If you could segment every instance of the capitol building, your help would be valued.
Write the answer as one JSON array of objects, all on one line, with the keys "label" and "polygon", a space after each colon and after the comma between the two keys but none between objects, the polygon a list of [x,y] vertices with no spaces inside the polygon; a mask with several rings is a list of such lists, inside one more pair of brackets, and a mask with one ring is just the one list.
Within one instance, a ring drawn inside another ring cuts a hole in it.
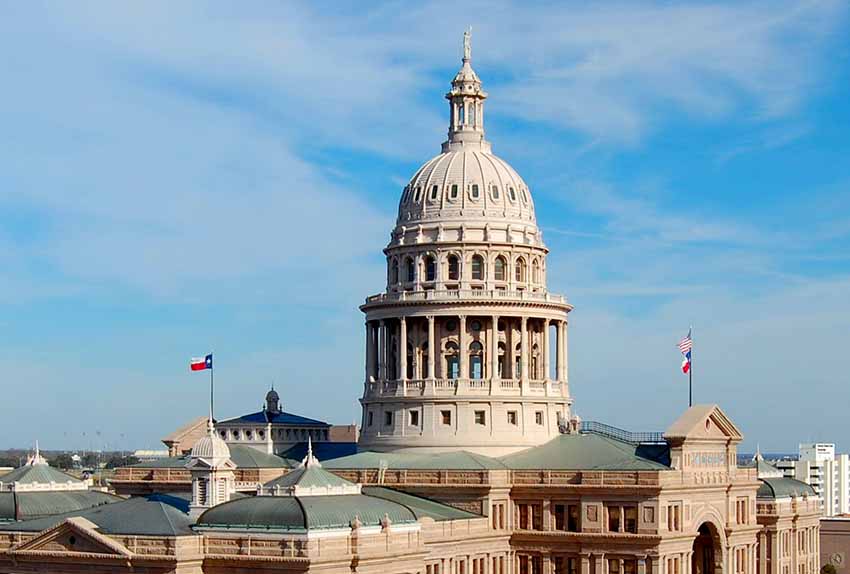
[{"label": "capitol building", "polygon": [[361,394],[362,415],[357,443],[334,442],[331,425],[285,411],[285,389],[270,390],[262,411],[221,421],[195,421],[191,445],[180,449],[180,435],[169,436],[170,458],[116,470],[109,493],[96,493],[35,459],[9,481],[0,476],[0,573],[47,572],[242,573],[411,574],[818,574],[820,500],[810,486],[784,476],[757,455],[750,464],[739,465],[737,449],[743,434],[717,405],[694,405],[662,432],[632,432],[575,417],[569,379],[568,331],[572,306],[563,295],[549,291],[546,243],[538,226],[531,188],[507,162],[494,154],[485,134],[487,92],[472,65],[469,33],[465,34],[461,67],[448,90],[448,134],[439,154],[423,163],[401,191],[396,222],[385,250],[385,285],[364,300],[364,364]]}]

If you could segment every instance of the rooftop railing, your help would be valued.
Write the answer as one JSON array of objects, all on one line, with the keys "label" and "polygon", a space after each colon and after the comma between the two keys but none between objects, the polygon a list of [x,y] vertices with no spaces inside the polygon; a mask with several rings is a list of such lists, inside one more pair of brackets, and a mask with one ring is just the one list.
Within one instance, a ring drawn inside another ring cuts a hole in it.
[{"label": "rooftop railing", "polygon": [[435,289],[431,290],[406,291],[382,293],[370,296],[366,299],[366,303],[389,302],[401,302],[479,300],[493,299],[498,300],[528,301],[537,302],[550,302],[562,304],[566,304],[567,300],[564,296],[547,292],[533,292],[525,290],[483,289],[458,289],[448,290]]},{"label": "rooftop railing", "polygon": [[582,421],[580,427],[580,431],[584,433],[592,433],[597,434],[618,440],[635,444],[662,444],[666,442],[663,437],[663,433],[659,432],[632,432],[599,422],[595,421]]}]

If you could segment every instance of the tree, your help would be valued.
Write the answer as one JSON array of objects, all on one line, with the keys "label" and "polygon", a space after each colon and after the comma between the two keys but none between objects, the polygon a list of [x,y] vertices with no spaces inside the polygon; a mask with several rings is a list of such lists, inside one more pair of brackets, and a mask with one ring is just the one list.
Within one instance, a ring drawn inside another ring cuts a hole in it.
[{"label": "tree", "polygon": [[137,464],[140,462],[139,459],[132,455],[128,456],[112,455],[106,463],[106,469],[112,469]]},{"label": "tree", "polygon": [[66,470],[70,469],[74,467],[73,461],[70,455],[64,453],[57,455],[48,461],[51,466],[61,469]]},{"label": "tree", "polygon": [[825,564],[821,569],[821,574],[836,574],[837,571],[835,566],[832,564]]},{"label": "tree", "polygon": [[81,463],[83,467],[90,468],[97,468],[98,464],[98,458],[97,454],[93,453],[88,453],[83,456]]}]

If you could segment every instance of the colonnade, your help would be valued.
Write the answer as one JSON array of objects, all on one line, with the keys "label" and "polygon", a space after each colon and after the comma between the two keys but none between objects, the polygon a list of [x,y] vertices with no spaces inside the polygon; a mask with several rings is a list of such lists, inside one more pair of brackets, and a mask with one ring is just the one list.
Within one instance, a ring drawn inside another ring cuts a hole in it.
[{"label": "colonnade", "polygon": [[[491,315],[429,315],[365,321],[366,350],[365,371],[366,381],[406,380],[411,379],[487,379],[495,381],[505,378],[523,382],[533,380],[554,380],[566,383],[568,375],[567,321],[544,318]],[[422,319],[427,320],[427,346],[417,346],[409,341],[410,324],[416,322],[417,327]],[[457,321],[456,335],[437,337],[437,319],[445,326],[450,321]],[[488,323],[485,338],[469,333],[468,325],[473,320],[480,324]],[[532,356],[530,321],[543,330],[536,330],[540,344]],[[504,342],[499,335],[499,321],[505,324]],[[551,345],[555,343],[554,376],[551,361]],[[476,351],[469,350],[475,340],[482,346]],[[436,356],[440,357],[440,377],[437,376]],[[408,361],[422,358],[416,369]],[[549,331],[554,324],[555,330],[554,342]],[[457,361],[456,369],[448,364],[448,360]],[[516,342],[515,329],[519,322],[519,336]],[[448,345],[455,342],[457,346],[449,349]],[[409,345],[414,352],[408,357]],[[471,361],[475,361],[474,369],[470,369]]]}]

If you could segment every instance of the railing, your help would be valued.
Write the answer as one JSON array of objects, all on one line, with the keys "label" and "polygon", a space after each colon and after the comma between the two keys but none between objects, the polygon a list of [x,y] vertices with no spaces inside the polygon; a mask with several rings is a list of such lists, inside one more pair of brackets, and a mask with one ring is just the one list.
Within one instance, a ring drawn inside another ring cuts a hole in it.
[{"label": "railing", "polygon": [[530,380],[523,384],[518,379],[501,379],[495,382],[489,379],[411,379],[407,380],[372,381],[366,383],[366,397],[434,396],[447,395],[469,395],[486,396],[490,395],[513,396],[548,396],[555,397],[562,396],[565,383],[558,381]]},{"label": "railing", "polygon": [[367,297],[366,303],[409,301],[413,302],[424,301],[453,301],[470,299],[479,300],[493,299],[544,302],[550,302],[562,304],[566,304],[567,300],[564,296],[547,292],[533,292],[525,290],[481,289],[443,290],[439,289],[428,290],[406,291],[381,293]]},{"label": "railing", "polygon": [[662,432],[633,432],[595,421],[582,421],[580,427],[580,431],[586,433],[593,433],[623,441],[635,444],[658,443],[665,443]]}]

